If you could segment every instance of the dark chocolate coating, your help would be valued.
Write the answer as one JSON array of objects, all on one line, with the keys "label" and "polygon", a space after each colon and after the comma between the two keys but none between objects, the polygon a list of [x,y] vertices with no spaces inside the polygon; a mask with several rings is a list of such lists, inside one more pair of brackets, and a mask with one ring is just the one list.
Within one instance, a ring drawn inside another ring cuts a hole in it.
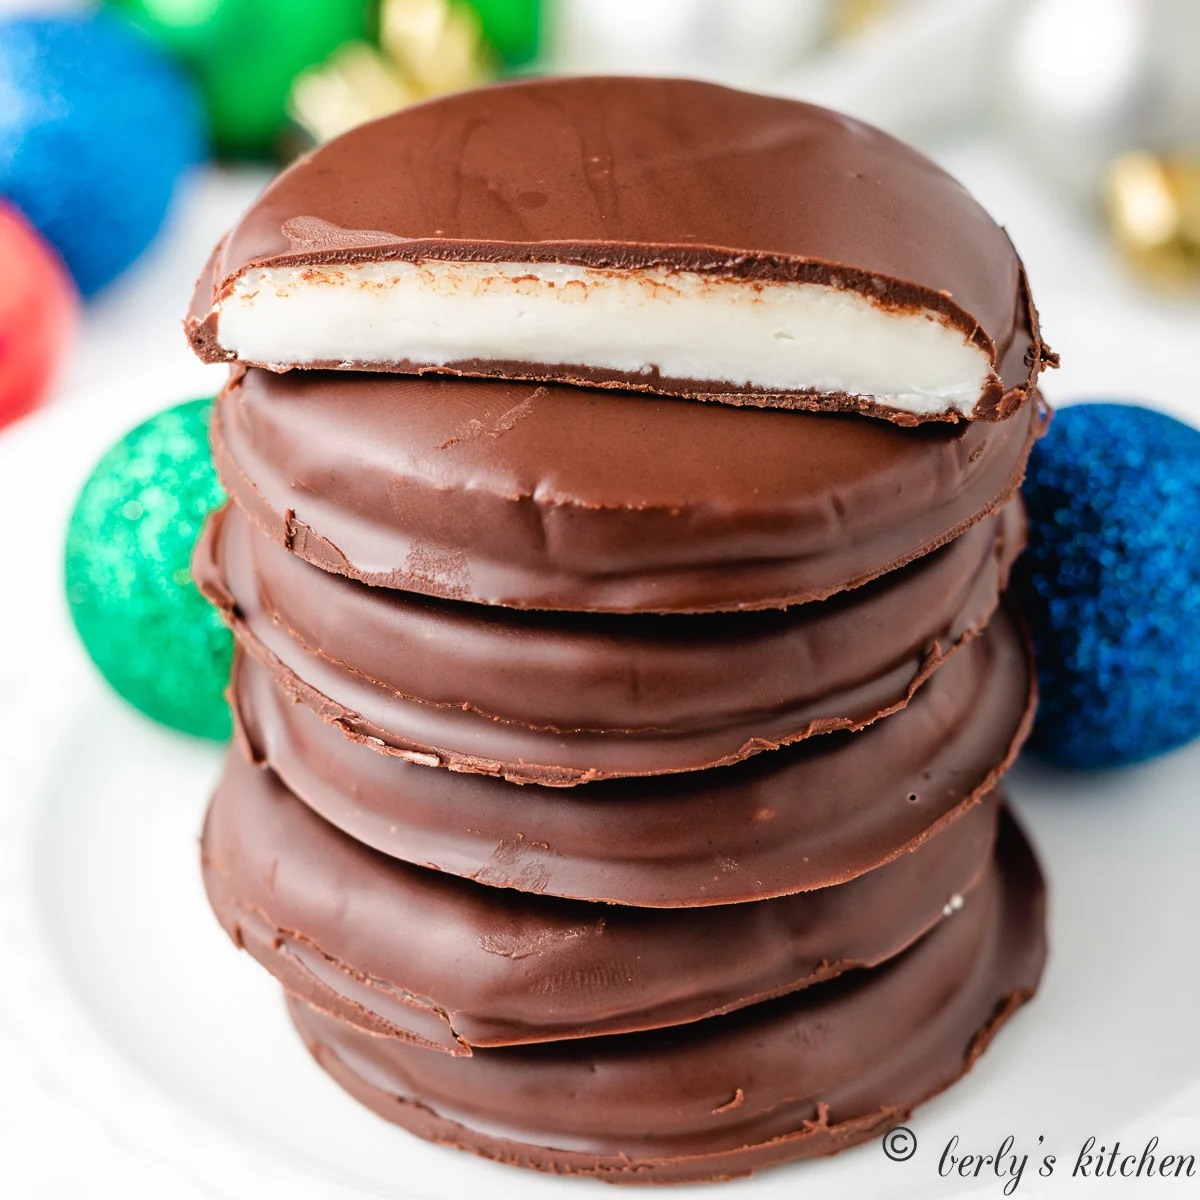
[{"label": "dark chocolate coating", "polygon": [[664,773],[722,765],[835,728],[857,728],[897,709],[964,639],[979,633],[994,610],[1024,534],[1019,500],[939,550],[850,594],[787,610],[690,616],[563,614],[486,608],[363,585],[319,570],[260,535],[235,505],[215,514],[195,556],[194,575],[202,591],[219,606],[243,646],[296,690],[292,675],[321,695],[320,707],[348,727],[463,770],[502,775],[515,782],[578,782],[623,775]]},{"label": "dark chocolate coating", "polygon": [[726,767],[674,775],[603,781],[566,789],[509,783],[501,779],[415,764],[375,743],[349,736],[283,691],[269,671],[244,654],[235,665],[233,696],[242,736],[256,761],[267,761],[293,792],[333,824],[359,840],[396,857],[496,886],[574,898],[653,907],[697,906],[759,899],[843,882],[892,859],[959,815],[991,787],[1011,762],[1028,731],[1033,686],[1024,639],[1003,612],[923,685],[906,708],[860,732],[827,734]]},{"label": "dark chocolate coating", "polygon": [[210,903],[228,934],[302,999],[380,1036],[393,1036],[463,1055],[475,1048],[627,1032],[690,1022],[798,990],[855,968],[874,966],[898,953],[943,918],[953,897],[968,896],[990,860],[999,805],[996,794],[911,852],[846,884],[751,904],[663,910],[598,905],[487,887],[397,861],[344,836],[291,795],[270,769],[254,767],[234,748],[208,813],[203,840],[204,875]]},{"label": "dark chocolate coating", "polygon": [[914,1106],[953,1083],[970,1067],[1000,1026],[1037,988],[1045,955],[1045,888],[1033,853],[1014,823],[1004,825],[995,866],[957,912],[901,956],[871,971],[855,972],[784,998],[682,1027],[581,1040],[481,1050],[469,1058],[451,1056],[393,1038],[377,1037],[292,999],[292,1018],[318,1062],[350,1093],[381,1115],[421,1136],[508,1163],[562,1173],[594,1175],[608,1182],[665,1183],[722,1179],[791,1159],[828,1154],[880,1134],[906,1118]]},{"label": "dark chocolate coating", "polygon": [[[621,268],[661,266],[742,279],[810,282],[853,290],[885,308],[930,310],[983,350],[993,367],[973,416],[1006,418],[1026,400],[1052,353],[1043,345],[1022,265],[1006,234],[957,182],[919,152],[859,121],[807,104],[686,80],[619,77],[529,80],[445,97],[357,128],[297,162],[270,184],[215,252],[200,281],[186,325],[193,347],[207,362],[231,359],[219,346],[213,305],[249,267],[389,260],[538,261]],[[447,369],[472,374],[558,380],[784,406],[862,408],[912,424],[924,419],[840,394],[758,393],[720,381],[668,379],[527,362],[464,361]],[[385,367],[403,372],[430,369],[429,364],[402,359]]]},{"label": "dark chocolate coating", "polygon": [[270,537],[321,568],[375,584],[449,599],[526,608],[620,612],[683,612],[776,607],[817,600],[897,568],[945,543],[1011,499],[1021,481],[1030,445],[1045,423],[1039,403],[1027,405],[1009,421],[902,428],[857,417],[694,404],[688,401],[510,382],[306,371],[279,375],[254,369],[236,375],[219,399],[213,421],[214,458],[230,495]]}]

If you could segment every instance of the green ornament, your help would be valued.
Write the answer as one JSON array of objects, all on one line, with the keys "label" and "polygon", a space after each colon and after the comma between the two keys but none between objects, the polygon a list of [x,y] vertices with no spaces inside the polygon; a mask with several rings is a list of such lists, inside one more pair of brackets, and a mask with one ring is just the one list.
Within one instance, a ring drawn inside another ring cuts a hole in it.
[{"label": "green ornament", "polygon": [[485,38],[491,44],[506,67],[510,69],[527,65],[537,56],[539,41],[541,0],[467,0],[478,15]]},{"label": "green ornament", "polygon": [[366,0],[108,0],[190,66],[204,93],[213,140],[219,154],[255,157],[272,151],[286,123],[286,101],[294,77],[306,68],[324,61],[340,44],[367,36],[369,14],[374,6]]},{"label": "green ornament", "polygon": [[207,438],[213,401],[204,399],[184,403],[154,416],[128,433],[102,457],[83,488],[68,525],[65,560],[66,593],[71,615],[87,651],[110,685],[136,708],[163,724],[203,737],[224,740],[231,734],[231,716],[223,694],[229,680],[233,640],[214,608],[201,595],[191,577],[190,558],[207,514],[224,502],[225,496],[213,466]]}]

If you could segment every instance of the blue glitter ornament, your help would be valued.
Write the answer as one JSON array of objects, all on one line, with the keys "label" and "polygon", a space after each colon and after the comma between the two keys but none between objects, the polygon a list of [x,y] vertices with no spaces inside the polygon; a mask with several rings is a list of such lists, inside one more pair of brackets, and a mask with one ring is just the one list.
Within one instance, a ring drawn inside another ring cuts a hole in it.
[{"label": "blue glitter ornament", "polygon": [[1075,767],[1113,766],[1151,758],[1200,736],[1200,431],[1155,411],[1123,404],[1093,403],[1061,409],[1032,455],[1023,491],[1030,518],[1030,548],[1017,565],[1013,588],[1026,614],[1037,646],[1041,703],[1029,749],[1043,759]]},{"label": "blue glitter ornament", "polygon": [[12,201],[59,251],[84,295],[94,293],[132,262],[150,242],[164,219],[177,178],[184,168],[202,158],[204,143],[202,110],[191,83],[151,41],[114,14],[99,12],[48,17],[0,19],[0,195]]},{"label": "blue glitter ornament", "polygon": [[225,695],[233,649],[232,637],[216,610],[199,593],[189,571],[192,552],[206,515],[225,500],[211,460],[207,438],[213,402],[200,399],[170,408],[133,429],[104,455],[82,489],[68,527],[65,556],[65,585],[72,618],[88,653],[113,688],[138,709],[164,724],[204,737],[225,739],[232,727]]}]

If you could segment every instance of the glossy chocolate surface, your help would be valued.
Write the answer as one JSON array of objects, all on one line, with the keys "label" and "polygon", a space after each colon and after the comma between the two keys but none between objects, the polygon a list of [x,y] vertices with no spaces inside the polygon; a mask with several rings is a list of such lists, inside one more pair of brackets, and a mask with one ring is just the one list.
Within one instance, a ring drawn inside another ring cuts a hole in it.
[{"label": "glossy chocolate surface", "polygon": [[213,424],[214,457],[223,482],[237,504],[274,540],[321,568],[375,584],[448,599],[526,608],[620,612],[692,612],[777,607],[821,599],[897,568],[949,541],[1008,501],[1020,484],[1029,448],[1045,423],[1040,404],[1029,404],[1008,421],[903,428],[859,417],[694,404],[683,400],[510,382],[305,371],[280,375],[252,370],[237,374],[218,401]]},{"label": "glossy chocolate surface", "polygon": [[369,1031],[468,1055],[473,1048],[625,1032],[690,1022],[803,988],[892,957],[968,899],[991,857],[999,802],[995,794],[913,851],[846,884],[751,904],[664,910],[601,905],[487,887],[387,857],[343,835],[291,795],[270,769],[254,767],[233,748],[206,820],[203,850],[208,897],[227,932],[298,996]]},{"label": "glossy chocolate surface", "polygon": [[1045,953],[1044,885],[1035,858],[1020,832],[1011,823],[1004,828],[995,867],[958,912],[903,954],[871,972],[854,972],[787,997],[684,1026],[633,1034],[476,1051],[472,1057],[454,1057],[393,1038],[376,1037],[293,999],[292,1017],[313,1054],[342,1086],[381,1115],[425,1137],[509,1163],[562,1173],[590,1174],[612,1182],[678,1182],[726,1178],[786,1160],[833,1152],[882,1133],[967,1071],[1003,1022],[1037,988]]},{"label": "glossy chocolate surface", "polygon": [[389,744],[430,755],[450,765],[523,781],[586,779],[698,769],[727,763],[831,729],[858,727],[898,708],[965,638],[978,634],[995,609],[1011,563],[1025,541],[1019,501],[945,547],[868,586],[821,603],[763,612],[687,616],[567,614],[485,608],[365,585],[316,569],[260,534],[235,505],[215,515],[195,557],[194,576],[250,653],[283,677],[297,676],[324,697],[323,707],[340,706],[344,722],[382,731]]},{"label": "glossy chocolate surface", "polygon": [[390,855],[498,887],[648,907],[694,906],[758,899],[846,881],[899,855],[969,808],[1006,769],[1028,732],[1032,682],[1024,639],[1002,613],[983,634],[950,658],[903,710],[857,733],[830,733],[726,767],[684,774],[595,782],[567,788],[513,784],[498,778],[423,765],[322,717],[304,700],[295,700],[253,658],[243,655],[235,667],[234,700],[243,738],[256,760],[268,762],[295,794],[344,832]]}]

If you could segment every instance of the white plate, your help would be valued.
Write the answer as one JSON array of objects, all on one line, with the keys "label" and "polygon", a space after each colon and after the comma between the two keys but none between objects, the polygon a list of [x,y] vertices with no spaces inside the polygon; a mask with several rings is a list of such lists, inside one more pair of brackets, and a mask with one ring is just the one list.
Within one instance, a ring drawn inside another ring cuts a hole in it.
[{"label": "white plate", "polygon": [[[60,595],[61,536],[74,493],[101,449],[143,415],[218,386],[220,372],[201,369],[186,352],[176,321],[204,248],[259,180],[210,176],[173,238],[90,313],[82,352],[58,404],[0,436],[0,627],[5,633],[0,659],[0,1196],[14,1200],[195,1200],[217,1198],[348,1200],[353,1197],[545,1197],[598,1194],[599,1184],[534,1176],[426,1145],[359,1108],[317,1069],[289,1027],[276,986],[249,958],[234,951],[207,910],[200,885],[196,839],[218,752],[155,728],[120,705],[97,681],[73,638]],[[1044,857],[1052,887],[1052,955],[1042,994],[1005,1029],[968,1079],[913,1117],[919,1149],[908,1163],[891,1163],[877,1142],[824,1162],[784,1167],[722,1189],[719,1195],[767,1197],[950,1197],[968,1188],[1000,1196],[1001,1181],[939,1178],[938,1154],[954,1133],[967,1151],[986,1153],[1010,1133],[1032,1158],[1017,1194],[1046,1194],[1033,1174],[1043,1152],[1059,1156],[1052,1191],[1086,1198],[1091,1182],[1068,1176],[1084,1136],[1137,1147],[1156,1134],[1167,1152],[1200,1154],[1200,1025],[1193,1016],[1200,977],[1194,953],[1200,918],[1200,746],[1148,766],[1094,777],[1020,769],[1011,788]],[[974,156],[973,180],[997,208],[1012,214],[1022,246],[1050,245],[1056,225],[1027,193],[1004,193],[1004,163]],[[1164,403],[1183,402],[1168,392],[1172,326],[1131,307],[1129,319],[1164,337],[1159,352],[1138,357],[1153,364]],[[1048,252],[1041,260],[1060,311],[1070,310],[1070,261],[1054,277]],[[1127,1180],[1112,1195],[1184,1194],[1189,1185]],[[1088,278],[1089,304],[1105,305],[1106,327],[1127,326],[1120,304]],[[1104,336],[1104,354],[1128,343]]]},{"label": "white plate", "polygon": [[[532,1176],[422,1143],[358,1108],[312,1064],[285,1017],[276,984],[247,956],[236,953],[209,913],[199,878],[196,837],[219,754],[149,726],[89,685],[65,723],[36,807],[34,885],[41,938],[79,1009],[114,1050],[162,1093],[231,1141],[359,1197],[559,1196],[596,1185]],[[827,1161],[777,1169],[727,1189],[732,1196],[785,1197],[804,1189],[823,1197],[944,1196],[955,1190],[935,1174],[940,1150],[954,1133],[968,1150],[985,1153],[1011,1132],[1021,1149],[1072,1157],[1089,1132],[1107,1140],[1134,1114],[1200,1077],[1200,1027],[1193,1018],[1200,971],[1187,946],[1200,919],[1194,864],[1200,861],[1200,808],[1194,802],[1200,747],[1149,767],[1095,778],[1022,770],[1013,789],[1054,881],[1051,961],[1042,993],[1001,1035],[967,1080],[913,1117],[919,1149],[908,1164],[890,1163],[877,1143]],[[192,1167],[211,1189],[228,1178],[208,1179],[207,1163]]]}]

